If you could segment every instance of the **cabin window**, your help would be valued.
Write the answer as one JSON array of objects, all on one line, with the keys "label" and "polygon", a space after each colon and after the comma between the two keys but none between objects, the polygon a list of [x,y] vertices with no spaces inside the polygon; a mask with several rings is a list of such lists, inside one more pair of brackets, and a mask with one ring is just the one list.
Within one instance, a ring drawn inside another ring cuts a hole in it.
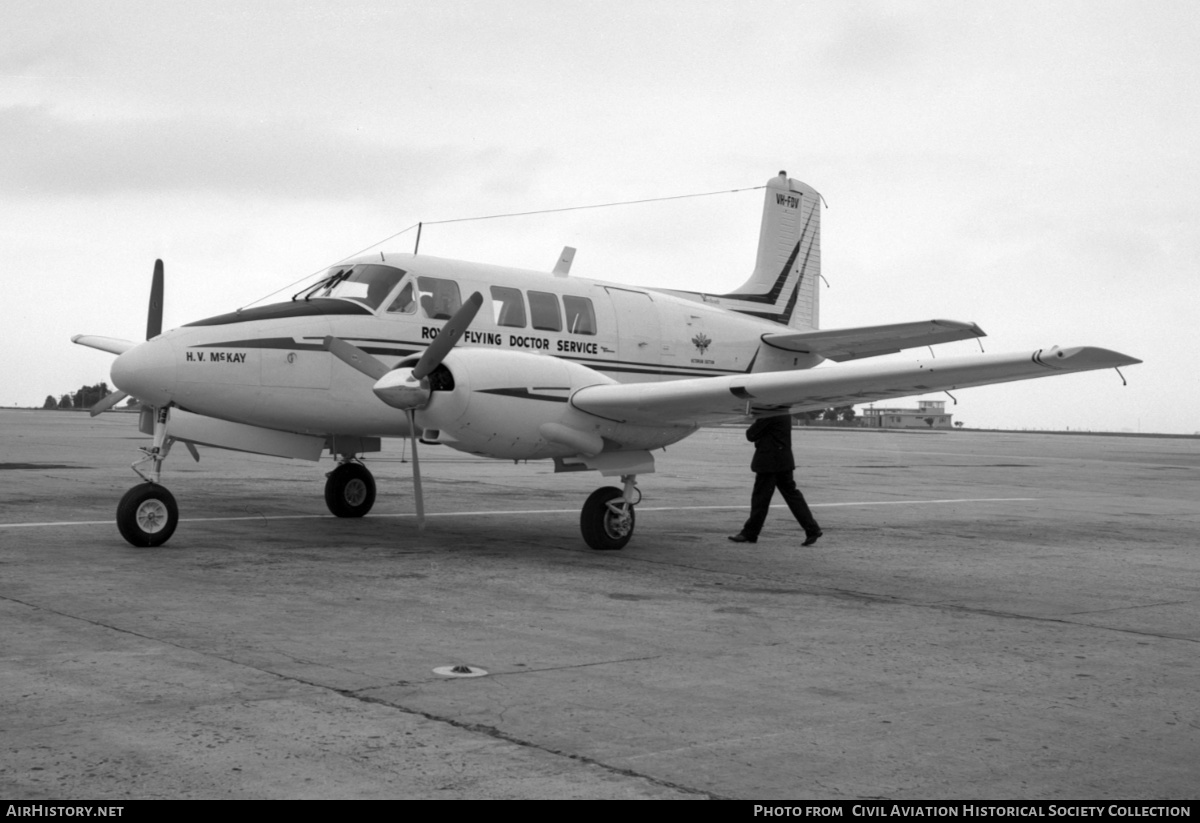
[{"label": "cabin window", "polygon": [[390,266],[374,264],[358,264],[351,266],[336,267],[329,270],[325,279],[314,295],[310,292],[309,297],[328,297],[350,299],[364,304],[376,310],[406,272]]},{"label": "cabin window", "polygon": [[396,297],[389,306],[387,310],[390,313],[399,313],[410,314],[415,312],[416,306],[415,288],[411,280],[406,282]]},{"label": "cabin window", "polygon": [[574,334],[593,335],[597,333],[594,311],[592,301],[587,298],[571,296],[564,296],[563,301],[566,317],[568,331]]},{"label": "cabin window", "polygon": [[526,324],[526,317],[524,299],[520,290],[514,288],[491,286],[491,293],[493,304],[493,318],[496,325],[506,327],[524,328]]},{"label": "cabin window", "polygon": [[461,306],[460,292],[456,281],[422,276],[417,278],[420,295],[419,300],[422,310],[427,318],[438,320],[449,320]]},{"label": "cabin window", "polygon": [[530,291],[528,295],[533,328],[537,330],[552,331],[558,332],[562,330],[562,319],[557,296],[550,293]]}]

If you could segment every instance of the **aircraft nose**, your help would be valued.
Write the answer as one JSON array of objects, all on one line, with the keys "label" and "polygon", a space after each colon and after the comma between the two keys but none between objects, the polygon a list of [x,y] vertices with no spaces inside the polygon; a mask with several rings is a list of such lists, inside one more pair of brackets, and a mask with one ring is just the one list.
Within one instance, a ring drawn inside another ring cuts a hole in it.
[{"label": "aircraft nose", "polygon": [[175,391],[177,379],[177,364],[175,350],[170,341],[161,336],[134,347],[123,353],[114,361],[111,371],[112,382],[120,389],[150,405],[161,406],[170,402]]}]

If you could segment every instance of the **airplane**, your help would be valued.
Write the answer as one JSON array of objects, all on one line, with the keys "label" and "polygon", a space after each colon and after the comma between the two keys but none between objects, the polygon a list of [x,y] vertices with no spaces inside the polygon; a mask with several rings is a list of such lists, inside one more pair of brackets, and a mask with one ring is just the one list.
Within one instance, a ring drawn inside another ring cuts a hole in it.
[{"label": "airplane", "polygon": [[819,329],[820,194],[782,171],[767,182],[755,266],[748,280],[726,293],[647,288],[570,276],[575,249],[566,247],[550,273],[405,253],[364,254],[338,263],[290,300],[238,310],[162,331],[163,265],[156,261],[145,342],[78,334],[73,342],[117,355],[110,372],[116,391],[91,409],[95,415],[131,396],[141,403],[139,429],[153,439],[131,468],[145,481],[128,490],[117,507],[117,529],[132,546],[159,546],[171,537],[179,523],[178,503],[161,482],[163,463],[175,442],[182,442],[198,461],[197,445],[315,461],[327,452],[336,463],[325,484],[328,511],[340,518],[364,517],[373,507],[377,486],[363,459],[381,449],[382,438],[408,437],[412,444],[413,492],[418,530],[425,526],[417,441],[496,459],[552,461],[556,472],[592,470],[621,481],[593,491],[580,510],[585,544],[596,550],[621,550],[634,534],[638,476],[655,471],[654,451],[683,440],[703,426],[1018,380],[1136,364],[1142,361],[1099,347],[1046,348],[1009,354],[983,354],[905,363],[848,363],[898,351],[985,336],[975,323],[939,319],[834,330]]}]

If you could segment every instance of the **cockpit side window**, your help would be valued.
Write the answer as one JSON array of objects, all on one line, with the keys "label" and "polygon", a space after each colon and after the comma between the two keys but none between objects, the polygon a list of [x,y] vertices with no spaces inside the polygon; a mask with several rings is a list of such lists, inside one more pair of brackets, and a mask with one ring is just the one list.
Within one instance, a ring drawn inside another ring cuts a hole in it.
[{"label": "cockpit side window", "polygon": [[418,278],[418,286],[420,294],[419,301],[423,312],[428,319],[446,320],[451,318],[461,305],[460,291],[456,281],[423,276]]},{"label": "cockpit side window", "polygon": [[557,296],[551,293],[531,291],[528,293],[533,329],[558,332],[562,330],[562,319]]},{"label": "cockpit side window", "polygon": [[312,296],[349,299],[365,304],[373,310],[377,308],[405,274],[402,270],[389,266],[374,264],[358,264],[351,266],[336,267],[328,271],[325,284]]},{"label": "cockpit side window", "polygon": [[404,284],[397,296],[392,302],[387,309],[388,313],[397,313],[410,314],[415,312],[416,308],[416,300],[414,284],[411,280]]},{"label": "cockpit side window", "polygon": [[526,327],[526,315],[523,295],[519,289],[504,287],[491,286],[491,293],[493,304],[493,320],[499,326],[521,328]]},{"label": "cockpit side window", "polygon": [[573,334],[588,335],[595,335],[597,331],[595,316],[592,301],[588,298],[565,295],[562,300],[566,314],[568,331]]}]

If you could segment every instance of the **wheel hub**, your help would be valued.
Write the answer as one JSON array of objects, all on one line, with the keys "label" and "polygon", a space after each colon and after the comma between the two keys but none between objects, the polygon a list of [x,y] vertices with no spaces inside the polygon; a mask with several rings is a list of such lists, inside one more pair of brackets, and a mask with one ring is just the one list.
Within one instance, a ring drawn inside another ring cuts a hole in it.
[{"label": "wheel hub", "polygon": [[360,479],[354,478],[345,485],[343,493],[345,501],[350,505],[356,507],[362,505],[367,496],[367,488],[365,483]]},{"label": "wheel hub", "polygon": [[605,532],[611,537],[615,539],[623,538],[629,534],[632,528],[632,518],[629,511],[622,503],[611,503],[608,508],[608,513],[604,520]]},{"label": "wheel hub", "polygon": [[162,501],[154,499],[144,501],[137,509],[136,518],[138,526],[145,532],[149,534],[158,533],[166,526],[168,519],[168,509]]}]

